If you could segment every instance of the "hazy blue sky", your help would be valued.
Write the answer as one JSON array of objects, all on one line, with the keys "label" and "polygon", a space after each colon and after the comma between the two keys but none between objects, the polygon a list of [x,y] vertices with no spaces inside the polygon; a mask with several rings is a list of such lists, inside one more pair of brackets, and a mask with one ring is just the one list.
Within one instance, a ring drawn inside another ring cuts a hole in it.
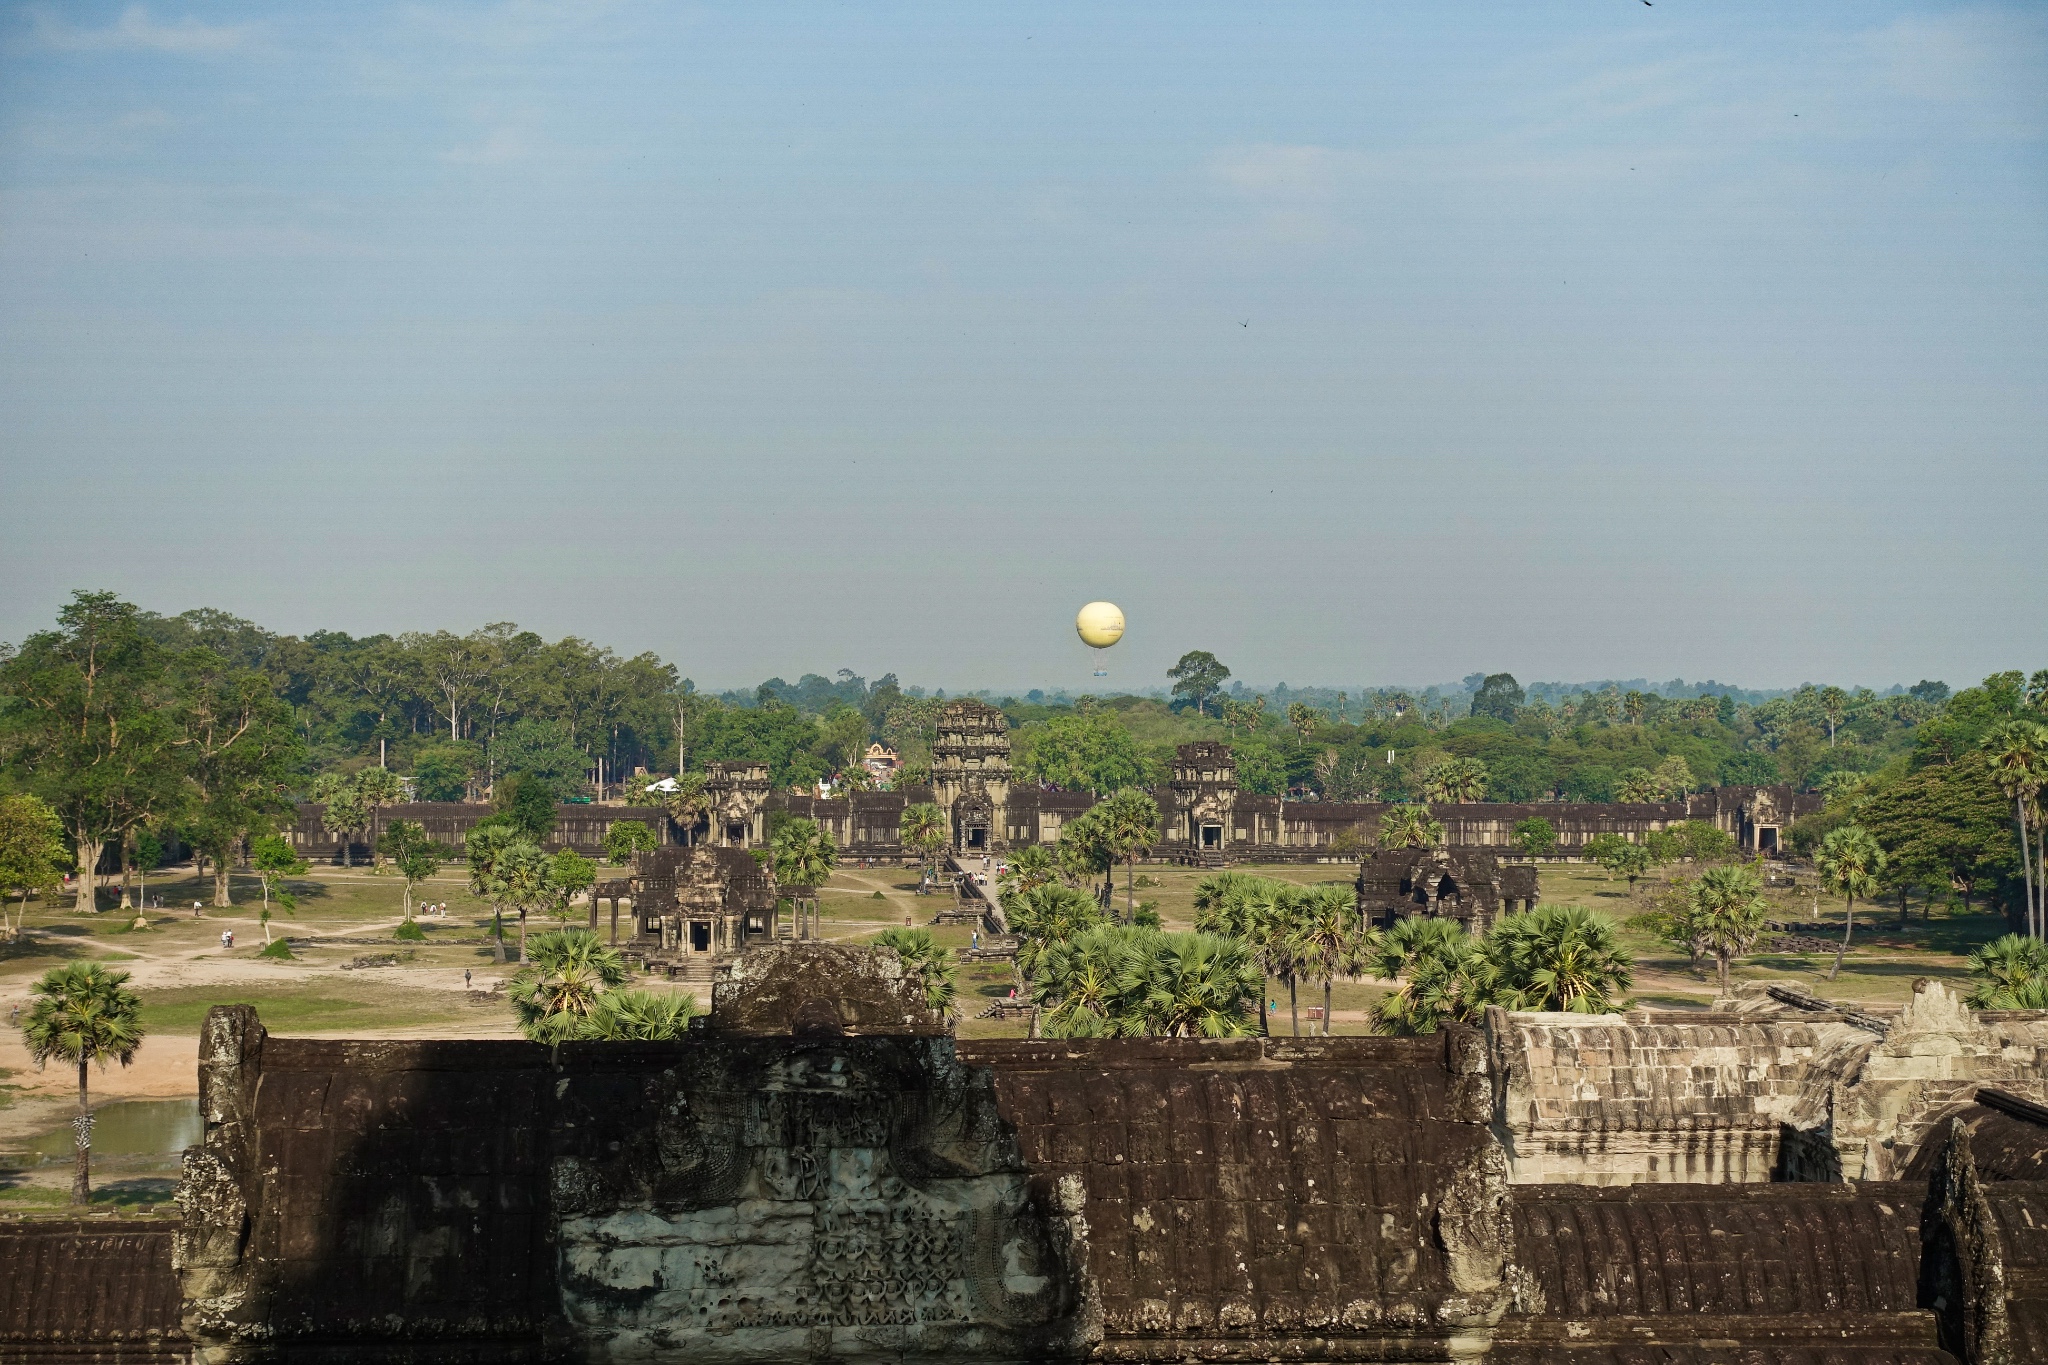
[{"label": "hazy blue sky", "polygon": [[1261,682],[1424,681],[1501,668],[1528,677],[1711,676],[1761,687],[1817,678],[1880,684],[2048,664],[2048,6],[1577,2],[1566,4],[980,6],[551,4],[275,6],[47,4],[0,13],[0,637],[40,628],[73,586],[110,587],[160,611],[215,605],[285,630],[463,628],[499,619],[663,654],[708,686],[845,666],[951,687],[1087,683],[1071,613],[1095,596],[1119,601],[1132,621],[1111,681],[1151,687],[1181,650],[1204,647]]}]

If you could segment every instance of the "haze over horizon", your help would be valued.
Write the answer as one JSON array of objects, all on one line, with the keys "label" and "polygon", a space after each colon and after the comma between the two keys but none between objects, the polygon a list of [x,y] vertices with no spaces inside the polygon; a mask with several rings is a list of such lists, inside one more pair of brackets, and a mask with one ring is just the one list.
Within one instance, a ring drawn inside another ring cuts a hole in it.
[{"label": "haze over horizon", "polygon": [[73,588],[107,588],[158,612],[216,606],[278,631],[468,629],[494,620],[664,656],[710,691],[837,666],[952,689],[1095,686],[1072,613],[1093,597],[1122,605],[1131,631],[1108,659],[1110,689],[1153,690],[1181,651],[1211,649],[1241,676],[1307,686],[1509,670],[1521,679],[1713,677],[1748,688],[1948,681],[2047,664],[2048,12],[2023,4],[1557,5],[1478,8],[710,7],[494,4],[0,6],[0,342],[1,640],[44,629]]}]

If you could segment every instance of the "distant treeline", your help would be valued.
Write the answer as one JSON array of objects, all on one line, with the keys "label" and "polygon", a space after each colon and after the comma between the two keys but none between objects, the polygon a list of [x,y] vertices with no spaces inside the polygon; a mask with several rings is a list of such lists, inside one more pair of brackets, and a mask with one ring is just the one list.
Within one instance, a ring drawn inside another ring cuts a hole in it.
[{"label": "distant treeline", "polygon": [[[1176,745],[1209,737],[1233,743],[1247,790],[1332,799],[1403,799],[1445,789],[1447,761],[1478,763],[1448,774],[1454,791],[1506,800],[1604,800],[1645,791],[1645,776],[1658,774],[1656,789],[1783,781],[1814,787],[1834,772],[1871,773],[1914,748],[1923,729],[1946,712],[1947,687],[1935,682],[1888,694],[1810,686],[1777,696],[1708,684],[1519,687],[1509,675],[1473,674],[1454,690],[1252,688],[1205,683],[1202,694],[1090,697],[1041,692],[986,698],[1009,715],[1019,776],[1051,786],[1106,790],[1161,781]],[[265,679],[298,742],[291,786],[303,794],[320,774],[380,764],[413,779],[423,799],[478,798],[509,770],[534,774],[567,800],[620,786],[638,772],[661,774],[731,759],[764,762],[779,785],[865,780],[858,764],[867,745],[880,740],[903,755],[911,781],[921,777],[943,692],[841,670],[710,696],[653,653],[626,656],[573,635],[552,642],[508,622],[469,631],[356,636],[327,630],[294,637],[211,608],[164,616],[124,606],[141,633],[171,656],[198,650]]]}]

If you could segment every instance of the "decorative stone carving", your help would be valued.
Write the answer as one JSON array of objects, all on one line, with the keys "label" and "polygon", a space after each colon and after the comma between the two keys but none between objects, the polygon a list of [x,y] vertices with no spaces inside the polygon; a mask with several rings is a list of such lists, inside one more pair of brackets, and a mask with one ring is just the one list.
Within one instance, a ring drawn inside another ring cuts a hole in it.
[{"label": "decorative stone carving", "polygon": [[714,986],[712,1014],[706,1023],[711,1032],[757,1036],[851,1036],[949,1034],[946,1018],[929,1010],[917,984],[906,975],[895,953],[849,945],[806,942],[774,945],[746,955]]},{"label": "decorative stone carving", "polygon": [[764,764],[741,762],[715,762],[706,765],[705,795],[709,803],[709,841],[722,848],[751,849],[767,845],[766,810],[771,790],[768,768]]},{"label": "decorative stone carving", "polygon": [[[778,953],[753,954],[720,993],[706,1038],[654,1078],[573,1069],[560,1088],[554,1180],[564,1315],[585,1359],[723,1361],[1037,1361],[1086,1351],[1078,1211],[1033,1188],[1009,1127],[1000,1120],[988,1073],[961,1065],[947,1036],[909,1031],[901,971],[859,972],[852,957],[893,964],[893,955],[796,944]],[[829,986],[851,999],[838,1031],[805,1027],[801,1020]]]},{"label": "decorative stone carving", "polygon": [[956,853],[982,855],[1002,851],[1009,846],[1008,808],[1012,775],[1007,722],[1000,710],[972,698],[950,702],[939,713],[932,750],[932,798],[947,818],[950,846]]}]

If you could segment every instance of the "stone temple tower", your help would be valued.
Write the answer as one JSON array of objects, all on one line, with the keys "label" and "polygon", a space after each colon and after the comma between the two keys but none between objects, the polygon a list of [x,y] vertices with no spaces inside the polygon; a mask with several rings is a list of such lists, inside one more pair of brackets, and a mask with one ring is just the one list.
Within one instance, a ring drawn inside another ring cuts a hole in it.
[{"label": "stone temple tower", "polygon": [[947,818],[951,849],[962,855],[990,853],[1007,849],[1009,787],[1011,782],[1010,745],[1006,721],[1001,711],[978,700],[964,699],[948,703],[941,711],[932,748],[932,784],[935,802]]}]

